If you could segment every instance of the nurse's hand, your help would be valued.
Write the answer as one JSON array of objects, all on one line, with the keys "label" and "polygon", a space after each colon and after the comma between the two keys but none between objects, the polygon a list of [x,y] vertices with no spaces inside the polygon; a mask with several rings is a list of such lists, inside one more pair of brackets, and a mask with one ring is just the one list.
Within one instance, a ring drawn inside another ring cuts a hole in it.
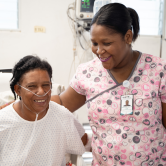
[{"label": "nurse's hand", "polygon": [[88,137],[86,132],[82,137],[81,139],[84,146],[87,144],[88,140]]},{"label": "nurse's hand", "polygon": [[0,110],[4,108],[14,102],[16,101],[14,100],[12,101],[7,103],[1,106],[0,105]]}]

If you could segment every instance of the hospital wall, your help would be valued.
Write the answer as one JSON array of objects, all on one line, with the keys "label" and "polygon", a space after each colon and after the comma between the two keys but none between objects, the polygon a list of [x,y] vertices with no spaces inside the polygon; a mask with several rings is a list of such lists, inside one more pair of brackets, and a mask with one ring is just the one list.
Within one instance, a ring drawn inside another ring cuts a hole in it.
[{"label": "hospital wall", "polygon": [[[7,68],[12,68],[15,63],[16,62],[25,55],[36,54],[41,57],[47,59],[53,68],[53,75],[54,81],[67,86],[68,82],[68,77],[69,71],[73,58],[72,35],[71,31],[68,24],[66,12],[69,3],[73,3],[73,0],[20,0],[19,11],[20,9],[19,18],[20,31],[0,31],[0,69]],[[34,33],[34,26],[42,26],[46,28],[46,33]]]},{"label": "hospital wall", "polygon": [[[70,71],[73,58],[73,39],[71,31],[68,22],[66,11],[70,3],[74,2],[74,0],[20,0],[20,4],[19,9],[20,10],[19,19],[20,31],[0,31],[0,69],[12,68],[15,63],[16,62],[25,55],[36,54],[41,57],[47,59],[53,68],[53,81],[57,83],[65,85],[67,87],[71,78],[74,73],[74,68]],[[160,37],[150,36],[140,36],[137,41],[133,45],[133,49],[134,49],[157,56],[161,56],[161,51],[160,53],[161,45],[161,41]],[[78,115],[80,122],[84,123],[88,122],[86,108],[85,106],[78,111]],[[46,29],[46,33],[34,33],[34,26],[44,26]],[[164,55],[166,55],[165,47],[166,43],[164,43],[162,48]],[[165,58],[166,60],[166,56],[162,56]]]}]

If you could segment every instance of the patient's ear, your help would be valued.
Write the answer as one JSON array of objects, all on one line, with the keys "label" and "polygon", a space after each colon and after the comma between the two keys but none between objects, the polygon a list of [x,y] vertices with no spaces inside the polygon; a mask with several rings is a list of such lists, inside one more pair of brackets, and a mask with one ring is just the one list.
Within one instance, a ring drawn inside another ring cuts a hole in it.
[{"label": "patient's ear", "polygon": [[14,87],[15,94],[16,93],[19,97],[21,95],[20,92],[20,86],[16,84]]}]

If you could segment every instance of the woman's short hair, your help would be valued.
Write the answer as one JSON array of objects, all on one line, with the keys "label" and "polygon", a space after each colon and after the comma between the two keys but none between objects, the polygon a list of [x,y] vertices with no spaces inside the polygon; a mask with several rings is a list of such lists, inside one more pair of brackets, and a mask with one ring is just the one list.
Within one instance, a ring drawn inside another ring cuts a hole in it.
[{"label": "woman's short hair", "polygon": [[117,33],[117,32],[123,35],[123,37],[130,28],[133,32],[133,42],[137,39],[140,29],[139,21],[139,17],[137,13],[134,9],[130,8],[128,8],[124,5],[120,3],[110,3],[100,8],[100,9],[95,15],[92,20],[91,25],[95,24],[107,27],[113,30]]},{"label": "woman's short hair", "polygon": [[15,100],[17,99],[16,94],[14,90],[14,86],[20,81],[21,81],[23,75],[28,72],[35,69],[39,69],[47,71],[49,75],[51,81],[52,75],[52,68],[50,64],[46,61],[45,60],[41,60],[38,56],[29,55],[27,56],[26,56],[21,59],[17,62],[13,68],[12,73],[13,75],[10,81],[10,87],[14,95]]}]

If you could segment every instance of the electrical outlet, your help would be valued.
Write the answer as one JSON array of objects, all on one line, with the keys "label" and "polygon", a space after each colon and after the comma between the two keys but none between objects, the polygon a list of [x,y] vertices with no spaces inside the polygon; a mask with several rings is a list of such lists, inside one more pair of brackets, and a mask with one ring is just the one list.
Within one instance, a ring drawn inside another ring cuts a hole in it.
[{"label": "electrical outlet", "polygon": [[45,33],[46,31],[45,27],[41,26],[35,26],[34,29],[35,34],[36,33],[40,32],[41,33]]}]

